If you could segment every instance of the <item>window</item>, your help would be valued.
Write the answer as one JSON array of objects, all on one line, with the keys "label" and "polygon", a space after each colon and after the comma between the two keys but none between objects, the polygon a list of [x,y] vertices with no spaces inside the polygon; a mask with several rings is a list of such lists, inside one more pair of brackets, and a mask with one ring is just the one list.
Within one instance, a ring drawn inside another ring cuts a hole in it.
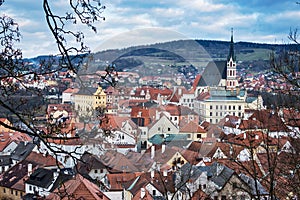
[{"label": "window", "polygon": [[96,169],[95,168],[94,173],[98,173],[98,170]]},{"label": "window", "polygon": [[216,111],[218,109],[218,105],[216,105]]},{"label": "window", "polygon": [[174,117],[175,122],[177,119],[177,117]]},{"label": "window", "polygon": [[237,188],[237,183],[235,181],[233,184],[233,189]]},{"label": "window", "polygon": [[213,109],[213,107],[214,106],[210,105],[210,109]]},{"label": "window", "polygon": [[228,109],[231,110],[231,106],[228,106]]},{"label": "window", "polygon": [[18,191],[15,191],[15,195],[18,196]]},{"label": "window", "polygon": [[235,106],[233,106],[233,110],[235,110]]},{"label": "window", "polygon": [[10,190],[12,195],[13,195],[13,190],[12,189]]},{"label": "window", "polygon": [[206,184],[203,184],[202,187],[203,190],[207,189],[206,188]]},{"label": "window", "polygon": [[238,106],[238,109],[241,110],[241,106]]},{"label": "window", "polygon": [[171,129],[172,128],[168,127],[168,131],[171,131]]},{"label": "window", "polygon": [[159,132],[161,130],[159,126],[158,129]]},{"label": "window", "polygon": [[210,114],[211,117],[213,115],[211,111]]},{"label": "window", "polygon": [[30,185],[29,187],[29,191],[32,191],[32,186]]},{"label": "window", "polygon": [[156,196],[156,190],[153,190],[153,194],[152,192],[153,196]]},{"label": "window", "polygon": [[3,187],[3,192],[6,193],[6,189],[4,188]]},{"label": "window", "polygon": [[201,134],[197,134],[197,138],[200,139],[201,139]]}]

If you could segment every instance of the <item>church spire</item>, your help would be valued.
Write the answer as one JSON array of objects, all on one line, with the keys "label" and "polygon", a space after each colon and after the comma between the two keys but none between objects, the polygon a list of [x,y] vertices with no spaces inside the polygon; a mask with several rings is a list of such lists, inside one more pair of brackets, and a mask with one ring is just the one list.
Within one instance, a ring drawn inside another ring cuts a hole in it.
[{"label": "church spire", "polygon": [[233,28],[231,28],[231,36],[230,49],[229,54],[227,60],[229,61],[230,59],[231,57],[234,62],[235,60],[234,49],[233,34]]}]

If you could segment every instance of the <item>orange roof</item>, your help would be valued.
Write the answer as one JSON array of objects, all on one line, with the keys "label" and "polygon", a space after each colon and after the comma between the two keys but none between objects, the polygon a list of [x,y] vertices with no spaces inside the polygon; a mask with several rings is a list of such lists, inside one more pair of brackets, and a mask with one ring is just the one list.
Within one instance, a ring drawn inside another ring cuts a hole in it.
[{"label": "orange roof", "polygon": [[55,190],[54,191],[54,192],[47,196],[46,199],[61,200],[66,200],[70,198],[70,194],[75,199],[81,199],[81,198],[85,199],[104,200],[102,199],[109,200],[109,199],[105,194],[100,191],[98,186],[95,184],[84,178],[79,174],[77,174],[74,179],[72,179],[68,181],[61,186],[62,187]]},{"label": "orange roof", "polygon": [[283,131],[290,132],[289,128],[285,125],[280,117],[279,118],[278,112],[271,110],[256,110],[250,117],[249,119],[256,120],[260,121],[263,125],[265,129],[266,128],[270,131]]},{"label": "orange roof", "polygon": [[127,122],[133,127],[137,128],[137,125],[132,121],[130,117],[123,116],[111,115],[106,115],[107,118],[101,123],[100,127],[106,129],[121,129],[123,125],[123,122],[129,121]]},{"label": "orange roof", "polygon": [[54,138],[56,139],[49,138],[45,140],[47,140],[47,142],[56,144],[61,145],[82,145],[83,143],[82,139],[78,138],[73,138],[63,137],[59,139]]},{"label": "orange roof", "polygon": [[247,119],[249,120],[241,120],[241,122],[239,126],[239,129],[243,130],[258,129],[263,129],[264,127],[264,125],[260,121],[252,119]]},{"label": "orange roof", "polygon": [[79,88],[69,88],[65,90],[64,89],[63,93],[77,93],[79,90]]},{"label": "orange roof", "polygon": [[202,75],[198,74],[195,79],[192,86],[191,91],[193,91],[193,93],[196,89],[199,82],[201,78],[201,76]]},{"label": "orange roof", "polygon": [[268,145],[275,145],[275,146],[279,145],[279,143],[278,139],[274,138],[271,137],[261,131],[253,131],[255,132],[250,131],[252,132],[247,132],[239,134],[234,137],[228,139],[228,142],[234,144],[247,147],[254,148],[258,147],[262,142],[264,143],[268,143]]},{"label": "orange roof", "polygon": [[180,127],[180,132],[195,133],[206,133],[206,129],[205,131],[201,126],[196,123],[192,121],[190,122],[184,126],[182,127]]},{"label": "orange roof", "polygon": [[27,134],[19,132],[1,132],[0,135],[0,152],[4,150],[11,142],[15,141],[17,143],[21,141],[32,141],[32,138],[27,135]]},{"label": "orange roof", "polygon": [[124,186],[124,183],[134,180],[137,176],[137,174],[133,173],[118,173],[116,174],[108,174],[106,175],[109,183],[110,185],[110,191],[122,191]]},{"label": "orange roof", "polygon": [[145,190],[145,194],[141,199],[141,189],[133,196],[132,200],[153,200],[153,198],[149,192],[149,191],[144,188]]},{"label": "orange roof", "polygon": [[117,172],[126,172],[128,173],[137,172],[139,171],[129,159],[122,154],[118,152],[114,151],[106,151],[105,154],[100,157],[102,160],[104,165],[108,167],[110,171],[114,173]]},{"label": "orange roof", "polygon": [[45,167],[61,165],[61,163],[53,157],[48,154],[44,155],[43,154],[32,151],[26,158],[25,160],[29,161],[30,163],[34,163],[34,164],[39,166],[41,167]]}]

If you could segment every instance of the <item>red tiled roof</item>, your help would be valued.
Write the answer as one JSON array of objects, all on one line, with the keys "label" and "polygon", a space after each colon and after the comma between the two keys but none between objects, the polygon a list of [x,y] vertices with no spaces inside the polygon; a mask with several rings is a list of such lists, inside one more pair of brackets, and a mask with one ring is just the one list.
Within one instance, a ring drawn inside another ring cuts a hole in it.
[{"label": "red tiled roof", "polygon": [[124,186],[124,183],[134,180],[137,176],[137,174],[133,173],[119,173],[115,174],[108,174],[106,175],[110,186],[110,191],[122,191]]},{"label": "red tiled roof", "polygon": [[74,199],[81,199],[81,198],[85,199],[104,200],[102,199],[109,200],[109,199],[105,194],[100,191],[98,186],[84,178],[81,175],[77,174],[74,179],[72,179],[68,181],[61,186],[61,188],[54,190],[54,192],[47,196],[46,199],[57,200],[66,200],[70,198],[71,195]]},{"label": "red tiled roof", "polygon": [[111,173],[115,173],[126,172],[126,173],[137,172],[140,170],[136,168],[136,167],[127,157],[120,153],[115,151],[106,151],[105,154],[100,157],[102,160],[104,165],[107,166],[107,167]]},{"label": "red tiled roof", "polygon": [[65,90],[64,89],[63,93],[72,93],[73,94],[78,92],[79,90],[79,88],[69,88]]},{"label": "red tiled roof", "polygon": [[238,128],[241,130],[248,130],[263,129],[264,127],[263,123],[257,120],[251,119],[247,119],[249,120],[241,120],[241,121]]},{"label": "red tiled roof", "polygon": [[27,135],[27,134],[19,132],[1,132],[0,135],[0,152],[4,150],[11,142],[16,141],[14,142],[19,143],[21,141],[28,141],[28,142],[32,141],[32,138]]},{"label": "red tiled roof", "polygon": [[31,163],[33,163],[38,166],[43,167],[58,166],[58,165],[62,166],[62,164],[57,160],[53,157],[47,154],[43,155],[43,154],[32,151],[26,158],[25,160],[26,160]]},{"label": "red tiled roof", "polygon": [[271,145],[276,146],[278,145],[278,139],[274,138],[271,137],[261,131],[258,131],[250,132],[249,131],[244,133],[239,134],[234,137],[228,139],[228,142],[234,144],[251,148],[255,148],[259,146],[262,142],[264,143],[268,143],[268,145],[273,146]]},{"label": "red tiled roof", "polygon": [[192,86],[191,90],[194,92],[196,89],[199,82],[201,78],[201,76],[202,75],[198,74],[195,79]]},{"label": "red tiled roof", "polygon": [[256,120],[260,121],[263,125],[264,127],[265,128],[272,132],[275,131],[279,131],[290,132],[290,129],[284,124],[282,120],[279,116],[277,112],[272,110],[256,110],[250,117],[249,119]]},{"label": "red tiled roof", "polygon": [[201,126],[196,123],[192,121],[190,122],[184,126],[182,127],[180,127],[180,132],[195,133],[206,133],[206,129],[205,131]]}]

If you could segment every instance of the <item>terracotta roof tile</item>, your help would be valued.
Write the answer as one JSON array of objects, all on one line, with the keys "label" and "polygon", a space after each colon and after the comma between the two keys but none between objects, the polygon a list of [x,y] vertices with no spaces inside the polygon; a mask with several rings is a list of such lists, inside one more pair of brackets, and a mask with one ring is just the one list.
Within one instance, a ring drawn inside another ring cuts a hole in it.
[{"label": "terracotta roof tile", "polygon": [[180,127],[180,132],[195,133],[206,133],[206,129],[205,131],[201,126],[196,123],[192,121],[190,122],[184,126],[182,127]]},{"label": "terracotta roof tile", "polygon": [[103,193],[99,190],[98,186],[84,178],[81,175],[77,174],[74,178],[66,182],[62,186],[46,197],[46,199],[61,200],[66,200],[70,198],[71,196],[75,198],[73,199],[78,199],[82,198],[86,199],[103,200],[103,199],[108,200],[109,198]]},{"label": "terracotta roof tile", "polygon": [[26,158],[25,160],[38,166],[43,167],[60,166],[62,166],[62,164],[57,160],[53,157],[47,154],[43,154],[32,151]]},{"label": "terracotta roof tile", "polygon": [[110,186],[110,191],[122,191],[125,183],[129,182],[133,180],[137,177],[137,174],[133,173],[119,173],[115,174],[108,174],[106,175]]}]

